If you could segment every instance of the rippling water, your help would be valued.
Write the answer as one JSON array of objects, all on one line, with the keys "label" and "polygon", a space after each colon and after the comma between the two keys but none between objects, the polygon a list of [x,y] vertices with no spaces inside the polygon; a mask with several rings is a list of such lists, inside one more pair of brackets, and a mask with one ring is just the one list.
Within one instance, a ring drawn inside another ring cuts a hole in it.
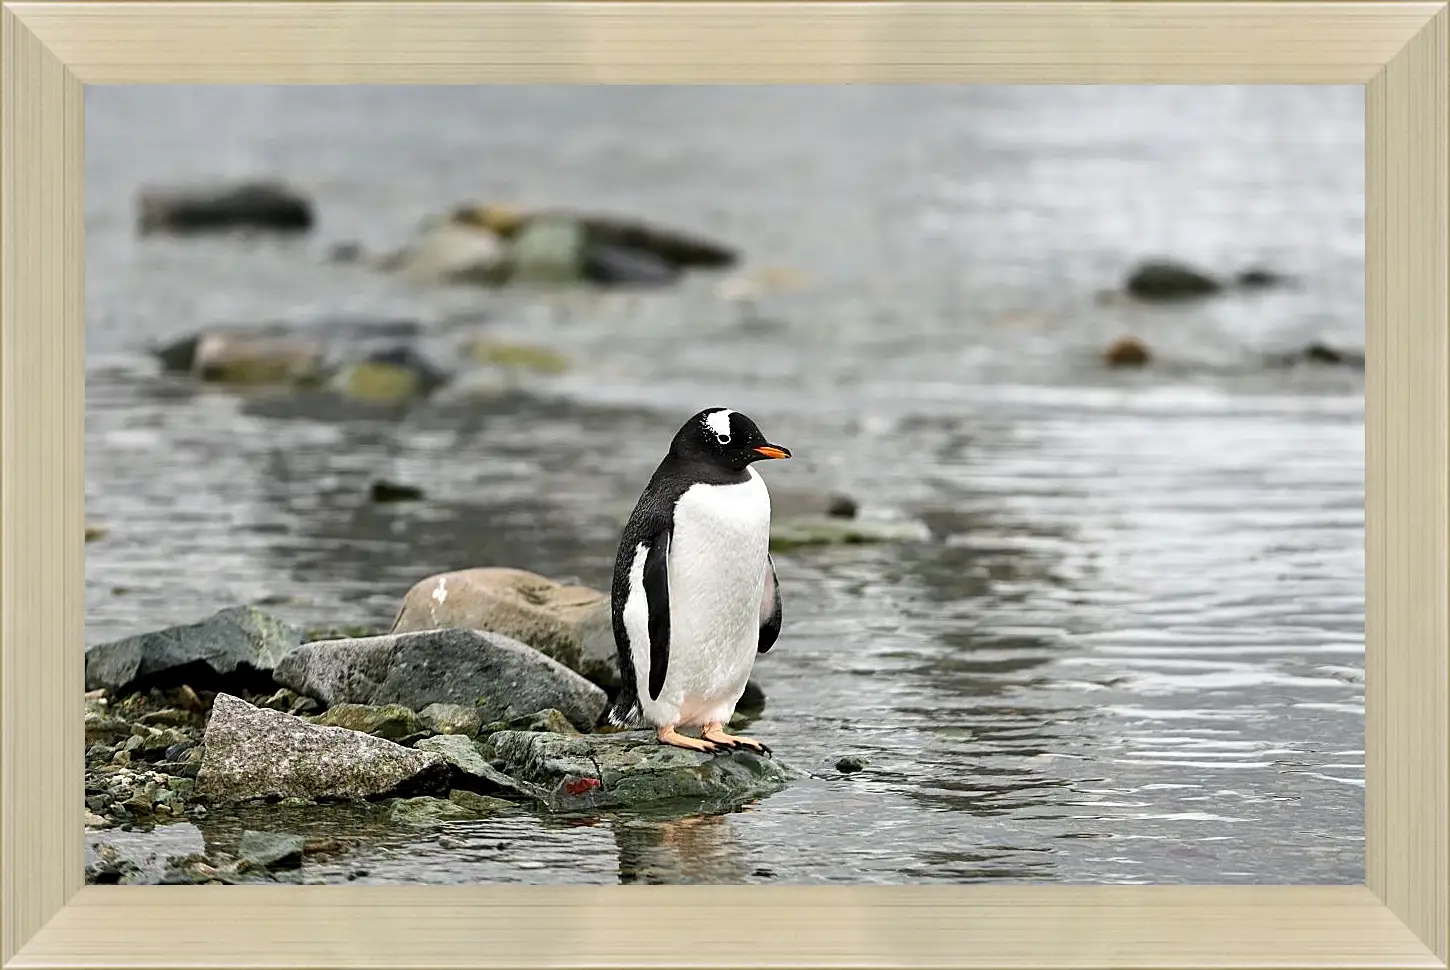
[{"label": "rippling water", "polygon": [[[559,822],[518,815],[417,834],[379,828],[349,856],[307,866],[303,878],[332,881],[802,881],[1361,882],[1363,867],[1363,383],[1358,373],[1265,371],[1260,356],[1315,340],[1363,346],[1363,100],[1358,88],[90,88],[87,92],[88,518],[112,530],[88,549],[88,641],[99,642],[267,596],[295,598],[275,611],[299,622],[386,624],[406,587],[435,570],[503,563],[605,586],[622,516],[685,415],[717,403],[747,411],[798,458],[764,470],[770,484],[847,490],[872,514],[924,517],[935,537],[927,544],[818,550],[777,557],[787,608],[782,643],[756,667],[769,704],[750,732],[820,777],[722,819]],[[420,288],[322,260],[332,242],[394,247],[424,215],[470,197],[620,210],[737,241],[755,267],[786,266],[807,276],[806,288],[744,304],[722,298],[712,278],[657,295],[572,299]],[[240,398],[158,378],[144,346],[206,325],[354,314],[416,317],[440,328],[486,314],[494,332],[565,350],[574,370],[491,399],[453,393],[401,416],[321,413],[282,400]],[[134,239],[130,195],[140,182],[261,173],[294,178],[316,195],[322,223],[306,242]],[[1298,288],[1163,310],[1098,303],[1134,260],[1162,252],[1225,274],[1263,263],[1300,277]],[[1120,333],[1137,333],[1157,351],[1156,366],[1135,373],[1103,372],[1095,354]],[[110,837],[141,845],[225,842],[239,819]],[[373,507],[364,492],[378,475],[425,484],[428,503]],[[872,765],[843,778],[829,766],[849,752]]]}]

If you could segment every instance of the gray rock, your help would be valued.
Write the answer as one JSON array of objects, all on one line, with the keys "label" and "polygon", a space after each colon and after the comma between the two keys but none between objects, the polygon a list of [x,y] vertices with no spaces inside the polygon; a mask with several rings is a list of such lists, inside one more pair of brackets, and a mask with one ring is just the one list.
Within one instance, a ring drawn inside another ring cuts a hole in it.
[{"label": "gray rock", "polygon": [[517,780],[547,790],[546,806],[555,811],[688,805],[695,811],[721,811],[775,792],[805,774],[775,759],[741,751],[718,754],[705,754],[662,745],[649,733],[571,736],[524,732],[500,732],[484,742],[486,754],[502,763],[502,770]]},{"label": "gray rock", "polygon": [[453,704],[434,703],[429,705],[419,712],[419,718],[425,728],[435,734],[452,735],[476,736],[483,725],[482,717],[476,708]]},{"label": "gray rock", "polygon": [[501,634],[462,629],[445,629],[307,644],[294,652],[273,672],[279,683],[332,705],[346,703],[381,705],[398,704],[417,711],[437,702],[475,707],[484,722],[505,720],[549,708],[560,710],[580,729],[592,729],[607,701],[606,693],[580,675],[530,647]]},{"label": "gray rock", "polygon": [[241,837],[238,850],[238,856],[256,867],[275,869],[294,869],[301,866],[304,848],[304,839],[298,835],[286,833],[246,830]]},{"label": "gray rock", "polygon": [[1218,293],[1224,288],[1222,283],[1191,267],[1167,260],[1150,260],[1139,265],[1128,276],[1125,286],[1126,292],[1137,299],[1145,301],[1174,301],[1198,298]]},{"label": "gray rock", "polygon": [[197,776],[198,792],[217,802],[237,802],[257,798],[354,799],[445,790],[449,771],[447,763],[437,754],[411,749],[345,728],[313,725],[293,716],[256,707],[223,692],[216,696],[204,740],[205,753]]},{"label": "gray rock", "polygon": [[300,233],[309,231],[315,222],[312,202],[294,188],[278,181],[248,181],[229,185],[160,187],[144,186],[137,196],[137,228],[141,236],[159,233],[186,234],[228,232],[240,229],[281,233]]},{"label": "gray rock", "polygon": [[497,795],[507,798],[546,802],[548,793],[544,789],[515,779],[490,765],[480,746],[465,737],[457,735],[439,735],[419,742],[416,750],[435,753],[444,758],[453,769],[453,785],[458,789]]},{"label": "gray rock", "polygon": [[300,631],[250,606],[226,609],[203,621],[91,646],[85,653],[85,689],[106,688],[113,697],[157,687],[168,688],[185,684],[200,690],[270,690],[274,687],[270,673],[278,662],[300,646]]},{"label": "gray rock", "polygon": [[499,633],[531,647],[604,687],[618,686],[618,669],[607,594],[587,587],[566,585],[534,573],[514,568],[473,568],[432,576],[417,583],[406,594],[391,632],[399,633],[448,628],[473,629]]}]

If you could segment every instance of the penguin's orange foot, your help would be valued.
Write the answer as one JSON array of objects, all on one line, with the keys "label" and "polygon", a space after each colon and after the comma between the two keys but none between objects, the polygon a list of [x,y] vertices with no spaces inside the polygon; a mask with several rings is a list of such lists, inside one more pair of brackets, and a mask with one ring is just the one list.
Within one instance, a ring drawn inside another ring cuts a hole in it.
[{"label": "penguin's orange foot", "polygon": [[707,725],[701,735],[703,739],[727,749],[747,748],[768,756],[771,755],[771,749],[762,742],[750,738],[730,735],[723,730],[723,725],[718,723]]},{"label": "penguin's orange foot", "polygon": [[722,746],[707,740],[694,739],[677,733],[673,727],[664,727],[657,730],[658,740],[663,744],[708,753],[714,753],[722,750]]}]

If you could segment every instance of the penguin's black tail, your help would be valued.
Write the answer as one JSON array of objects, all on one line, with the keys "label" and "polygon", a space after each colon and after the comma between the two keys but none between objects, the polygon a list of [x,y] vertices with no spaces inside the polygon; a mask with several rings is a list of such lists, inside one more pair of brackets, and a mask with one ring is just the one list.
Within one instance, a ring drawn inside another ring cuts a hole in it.
[{"label": "penguin's black tail", "polygon": [[628,691],[622,691],[601,715],[596,725],[596,729],[620,731],[621,730],[637,730],[646,727],[644,715],[638,700]]}]

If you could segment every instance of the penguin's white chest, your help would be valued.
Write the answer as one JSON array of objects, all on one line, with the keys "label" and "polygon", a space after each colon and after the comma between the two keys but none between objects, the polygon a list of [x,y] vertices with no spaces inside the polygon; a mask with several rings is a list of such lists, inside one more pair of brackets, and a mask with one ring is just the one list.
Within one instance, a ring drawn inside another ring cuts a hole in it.
[{"label": "penguin's white chest", "polygon": [[728,718],[743,689],[757,654],[770,532],[770,498],[764,481],[752,467],[748,482],[726,486],[697,484],[686,491],[675,506],[671,545],[667,559],[671,631],[668,671],[659,702],[664,709],[677,708],[679,723],[687,725]]}]

